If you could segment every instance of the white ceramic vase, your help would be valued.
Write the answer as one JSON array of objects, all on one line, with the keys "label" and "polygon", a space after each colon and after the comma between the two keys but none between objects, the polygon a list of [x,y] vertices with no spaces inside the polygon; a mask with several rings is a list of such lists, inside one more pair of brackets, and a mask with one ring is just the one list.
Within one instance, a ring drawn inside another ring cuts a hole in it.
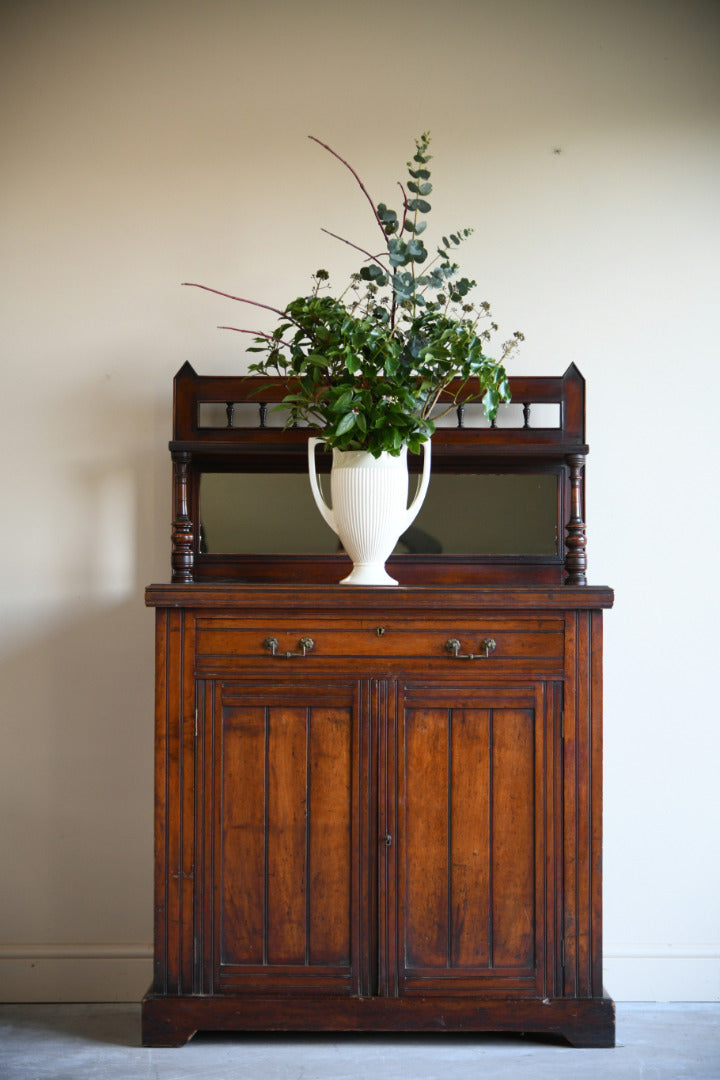
[{"label": "white ceramic vase", "polygon": [[308,444],[308,463],[311,488],[317,506],[324,519],[337,535],[353,563],[353,570],[340,584],[394,586],[398,584],[385,570],[385,563],[403,532],[407,530],[419,511],[425,498],[430,477],[431,454],[429,441],[423,443],[423,469],[420,484],[411,505],[407,505],[408,491],[407,447],[396,457],[384,451],[378,459],[368,452],[333,450],[330,485],[332,509],[326,504],[318,483],[315,464],[315,448],[325,440],[310,437]]}]

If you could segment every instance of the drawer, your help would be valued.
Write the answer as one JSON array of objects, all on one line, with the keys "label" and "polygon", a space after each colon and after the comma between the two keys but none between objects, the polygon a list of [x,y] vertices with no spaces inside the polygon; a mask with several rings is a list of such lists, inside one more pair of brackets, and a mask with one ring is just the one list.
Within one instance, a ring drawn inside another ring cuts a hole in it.
[{"label": "drawer", "polygon": [[397,619],[379,620],[345,620],[250,619],[198,617],[196,624],[196,655],[198,668],[224,671],[251,668],[258,674],[265,674],[271,666],[302,669],[358,661],[369,670],[424,668],[443,671],[488,667],[516,670],[520,673],[537,670],[556,672],[562,669],[564,646],[564,620],[560,617],[532,618],[471,618],[458,616],[440,624]]}]

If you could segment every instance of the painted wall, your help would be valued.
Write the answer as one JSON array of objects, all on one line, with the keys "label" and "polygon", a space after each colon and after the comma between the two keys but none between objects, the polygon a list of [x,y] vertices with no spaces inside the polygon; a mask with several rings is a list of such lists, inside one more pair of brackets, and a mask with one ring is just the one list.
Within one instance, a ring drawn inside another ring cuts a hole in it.
[{"label": "painted wall", "polygon": [[322,225],[361,241],[373,232],[353,178],[304,136],[316,133],[353,161],[376,196],[391,201],[416,134],[430,128],[434,141],[434,218],[440,229],[475,225],[464,259],[506,332],[522,328],[527,340],[513,374],[559,374],[574,360],[588,379],[590,580],[617,588],[617,608],[606,619],[606,984],[616,998],[720,998],[720,912],[716,581],[720,123],[720,6],[710,0],[425,0],[305,1],[42,0],[4,6],[0,39],[0,101],[2,105],[2,504],[0,839],[0,987],[5,998],[104,1000],[139,997],[150,981],[151,877],[152,615],[143,608],[143,586],[168,576],[171,376],[187,360],[203,373],[243,371],[243,339],[214,327],[248,312],[178,284],[188,278],[281,304],[307,287],[309,271],[327,265],[338,282],[353,261],[349,251],[319,232]]}]

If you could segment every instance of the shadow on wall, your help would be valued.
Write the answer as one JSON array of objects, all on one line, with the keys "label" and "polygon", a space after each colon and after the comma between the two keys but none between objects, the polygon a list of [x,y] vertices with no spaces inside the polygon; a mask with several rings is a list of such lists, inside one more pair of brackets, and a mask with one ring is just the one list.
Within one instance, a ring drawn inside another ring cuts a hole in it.
[{"label": "shadow on wall", "polygon": [[4,874],[0,892],[5,942],[150,942],[152,934],[152,794],[153,730],[152,617],[139,594],[130,600],[77,621],[66,620],[53,632],[0,663],[0,681],[11,690],[6,706],[11,732],[6,732],[5,777],[0,793],[0,814],[8,839],[4,862],[14,870]]},{"label": "shadow on wall", "polygon": [[[27,619],[23,634],[8,634],[8,648],[0,658],[4,744],[0,770],[0,857],[8,871],[0,875],[1,945],[150,943],[152,934],[153,698],[153,614],[144,607],[143,588],[157,572],[159,557],[153,549],[161,514],[169,520],[170,469],[166,458],[153,451],[154,414],[143,403],[124,401],[111,391],[102,397],[108,423],[82,428],[61,462],[62,442],[53,462],[58,487],[70,495],[67,513],[73,520],[57,522],[61,536],[53,535],[51,510],[38,525],[49,564],[54,545],[66,571],[61,602],[43,599],[40,585],[34,587],[36,631]],[[169,573],[169,527],[167,523],[166,559],[165,578]],[[29,577],[34,553],[28,550],[24,564]],[[162,480],[162,508],[155,505],[155,493]]]}]

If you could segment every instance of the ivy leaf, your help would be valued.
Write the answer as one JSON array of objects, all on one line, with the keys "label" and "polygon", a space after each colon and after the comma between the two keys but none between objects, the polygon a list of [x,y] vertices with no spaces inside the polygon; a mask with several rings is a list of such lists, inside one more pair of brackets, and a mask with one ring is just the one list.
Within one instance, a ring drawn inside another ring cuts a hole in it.
[{"label": "ivy leaf", "polygon": [[489,387],[482,399],[483,408],[488,419],[492,421],[496,417],[499,405],[499,396],[497,390],[493,387]]}]

